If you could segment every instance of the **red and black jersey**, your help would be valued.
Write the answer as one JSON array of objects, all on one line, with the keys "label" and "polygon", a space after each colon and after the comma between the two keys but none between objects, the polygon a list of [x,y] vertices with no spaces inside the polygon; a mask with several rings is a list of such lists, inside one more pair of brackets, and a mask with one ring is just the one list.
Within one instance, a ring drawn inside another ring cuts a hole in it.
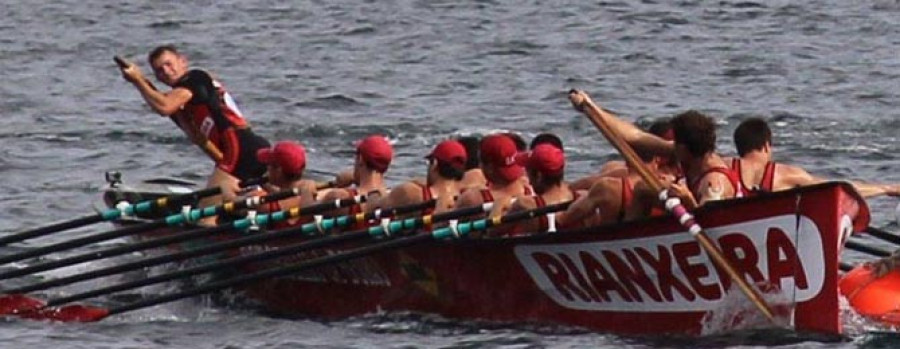
[{"label": "red and black jersey", "polygon": [[232,173],[237,165],[241,154],[240,146],[241,142],[236,130],[248,128],[248,124],[231,96],[218,81],[214,80],[206,71],[194,69],[189,72],[173,86],[189,89],[192,94],[192,98],[184,107],[183,111],[189,118],[193,131],[203,136],[214,144],[225,156],[216,164],[227,172]]}]

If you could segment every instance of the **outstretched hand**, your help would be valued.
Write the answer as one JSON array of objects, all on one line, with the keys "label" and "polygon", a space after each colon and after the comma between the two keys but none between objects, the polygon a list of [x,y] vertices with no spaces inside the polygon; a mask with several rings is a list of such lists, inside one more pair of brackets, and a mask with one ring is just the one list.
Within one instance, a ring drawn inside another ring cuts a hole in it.
[{"label": "outstretched hand", "polygon": [[583,111],[585,104],[590,102],[590,98],[585,92],[575,89],[571,89],[568,94],[569,99],[573,106],[576,110]]},{"label": "outstretched hand", "polygon": [[121,70],[123,78],[127,81],[134,83],[145,80],[144,75],[138,66],[117,56],[115,59]]}]

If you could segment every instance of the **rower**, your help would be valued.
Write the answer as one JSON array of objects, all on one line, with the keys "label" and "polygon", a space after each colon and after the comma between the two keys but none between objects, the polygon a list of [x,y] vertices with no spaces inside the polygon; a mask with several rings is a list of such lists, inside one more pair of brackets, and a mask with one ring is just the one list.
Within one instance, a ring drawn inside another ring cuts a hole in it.
[{"label": "rower", "polygon": [[[760,193],[792,189],[799,186],[810,185],[827,181],[828,180],[812,175],[800,167],[773,162],[772,133],[767,122],[760,118],[748,118],[740,123],[734,132],[733,137],[739,157],[731,158],[731,167],[742,183],[746,195],[756,195]],[[848,181],[864,197],[873,197],[883,195],[900,196],[900,184],[887,184],[867,183],[856,181]]]},{"label": "rower", "polygon": [[[336,188],[327,190],[320,193],[318,198],[319,202],[330,202],[342,199],[348,199],[360,195],[365,195],[368,202],[375,202],[388,195],[388,189],[384,180],[384,176],[393,158],[393,150],[391,145],[385,137],[380,135],[370,135],[357,143],[356,152],[352,173],[352,186],[347,188]],[[336,215],[354,214],[364,212],[368,209],[366,203],[361,203],[346,209],[340,209],[332,212]]]},{"label": "rower", "polygon": [[480,158],[480,138],[476,136],[463,136],[456,139],[465,147],[467,155],[467,160],[465,168],[465,172],[461,181],[461,186],[466,189],[474,188],[478,189],[487,186],[487,181],[481,169]]},{"label": "rower", "polygon": [[[612,175],[602,176],[593,183],[585,195],[580,195],[567,210],[556,215],[557,228],[572,228],[614,222],[620,222],[650,215],[663,215],[665,211],[654,192],[649,189],[638,171],[630,166],[626,165],[625,175]],[[661,165],[667,161],[649,151],[635,151],[639,159],[652,174],[671,179],[675,178],[669,173],[669,169],[662,169]]]},{"label": "rower", "polygon": [[[316,191],[316,185],[314,181],[302,178],[306,163],[306,153],[304,148],[301,144],[290,141],[277,142],[274,147],[261,149],[257,153],[257,159],[262,163],[267,165],[267,175],[268,181],[264,186],[265,193],[273,193],[296,188],[300,190],[300,195],[262,205],[258,210],[262,212],[274,212],[308,205],[314,203]],[[280,226],[291,226],[299,223],[299,219],[291,219]]]},{"label": "rower", "polygon": [[517,195],[530,195],[532,191],[524,175],[524,168],[514,160],[518,152],[515,142],[508,136],[504,134],[491,134],[482,139],[480,147],[480,153],[482,170],[488,182],[487,186],[481,188],[466,190],[459,197],[455,204],[455,208],[462,208],[476,206],[489,202],[501,202]]},{"label": "rower", "polygon": [[[531,151],[518,154],[516,158],[516,163],[524,167],[536,195],[517,195],[509,207],[508,212],[502,208],[493,214],[504,214],[525,211],[553,204],[574,200],[580,195],[585,194],[573,191],[564,180],[565,164],[565,156],[563,150],[556,145],[562,143],[538,141]],[[489,233],[493,236],[511,236],[555,230],[555,224],[554,215],[540,217],[517,224],[500,226]],[[553,139],[546,136],[544,139]]]},{"label": "rower", "polygon": [[426,209],[424,214],[447,211],[451,209],[462,188],[461,182],[468,157],[464,146],[458,141],[450,139],[438,144],[425,158],[427,162],[427,176],[424,181],[418,179],[409,181],[394,187],[386,197],[377,203],[377,207],[397,207],[415,204],[435,199],[437,201],[433,209]]},{"label": "rower", "polygon": [[[601,168],[600,173],[587,176],[574,181],[569,185],[576,190],[589,190],[591,186],[602,178],[607,177],[621,177],[628,176],[631,172],[626,164],[624,160],[612,160],[606,162]],[[668,177],[681,178],[681,170],[677,160],[672,153],[666,156],[656,155],[655,162],[658,172]],[[646,131],[665,140],[670,141],[674,139],[674,135],[671,124],[671,118],[665,117],[654,120],[648,127]],[[649,156],[653,155],[649,153],[643,152]]]},{"label": "rower", "polygon": [[[715,123],[710,117],[694,110],[681,113],[671,119],[674,141],[667,141],[660,137],[640,129],[633,124],[621,119],[609,112],[601,109],[600,117],[611,129],[636,150],[640,149],[664,156],[669,156],[674,153],[684,173],[686,185],[679,182],[670,183],[670,193],[681,198],[687,209],[691,209],[710,201],[734,198],[742,195],[739,180],[715,149],[716,141]],[[590,101],[590,97],[581,92],[584,101]]]}]

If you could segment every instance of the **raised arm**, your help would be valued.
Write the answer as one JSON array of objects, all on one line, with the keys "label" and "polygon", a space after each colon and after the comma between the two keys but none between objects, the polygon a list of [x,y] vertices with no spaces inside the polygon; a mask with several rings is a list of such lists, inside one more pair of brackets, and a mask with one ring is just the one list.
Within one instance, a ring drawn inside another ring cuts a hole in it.
[{"label": "raised arm", "polygon": [[[786,190],[800,186],[811,185],[831,181],[828,179],[812,175],[802,168],[778,163],[777,166],[781,168],[776,177],[776,184],[774,190]],[[875,183],[871,183],[859,181],[847,181],[865,198],[875,197],[884,195],[893,196],[900,196],[900,185],[895,184]]]},{"label": "raised arm", "polygon": [[674,151],[674,145],[672,141],[665,140],[657,136],[642,130],[632,123],[621,119],[621,118],[597,105],[588,95],[582,91],[574,91],[575,98],[583,99],[583,103],[590,103],[598,106],[601,118],[609,125],[612,130],[634,148],[663,156],[671,155]]},{"label": "raised arm", "polygon": [[171,116],[180,110],[192,97],[192,93],[187,88],[175,88],[168,92],[161,92],[146,78],[137,65],[128,62],[127,65],[120,67],[124,79],[132,83],[137,89],[148,105],[156,112],[164,116]]}]

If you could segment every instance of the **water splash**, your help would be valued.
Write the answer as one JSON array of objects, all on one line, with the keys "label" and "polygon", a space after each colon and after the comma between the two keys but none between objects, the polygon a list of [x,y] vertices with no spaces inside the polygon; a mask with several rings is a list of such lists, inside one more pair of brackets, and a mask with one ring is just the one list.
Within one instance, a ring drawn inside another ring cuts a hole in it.
[{"label": "water splash", "polygon": [[766,287],[767,290],[759,290],[764,300],[772,310],[774,315],[774,323],[769,321],[767,317],[748,300],[746,295],[737,289],[733,282],[722,299],[719,307],[706,313],[701,321],[702,327],[701,332],[703,336],[738,330],[760,329],[777,327],[788,328],[793,327],[793,318],[796,305],[791,294],[771,287]]}]

